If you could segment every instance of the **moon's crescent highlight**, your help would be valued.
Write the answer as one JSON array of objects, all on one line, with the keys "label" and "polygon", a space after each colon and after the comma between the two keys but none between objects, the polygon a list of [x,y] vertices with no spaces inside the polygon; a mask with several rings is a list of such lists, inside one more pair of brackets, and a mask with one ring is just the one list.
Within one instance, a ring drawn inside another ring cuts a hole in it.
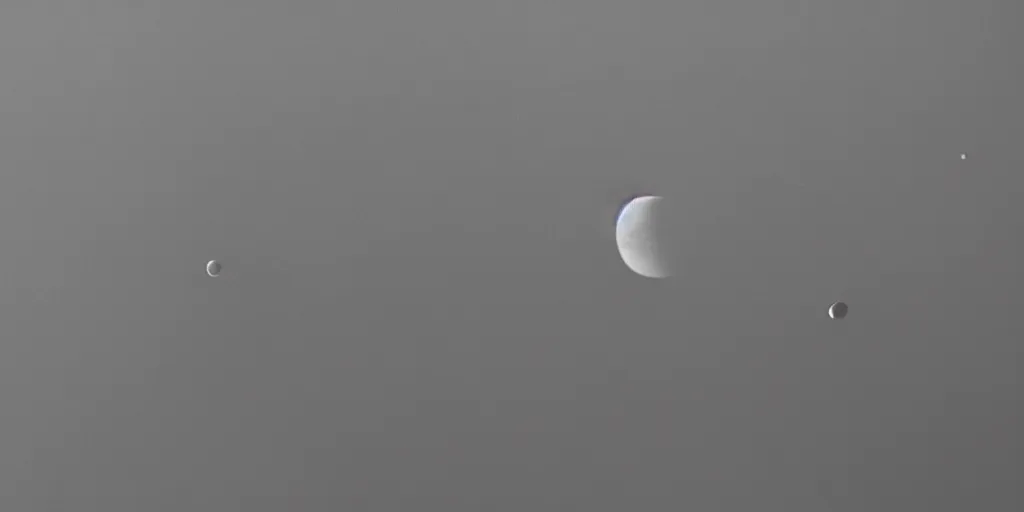
[{"label": "moon's crescent highlight", "polygon": [[642,196],[633,199],[623,206],[616,221],[616,242],[621,258],[630,270],[642,276],[650,278],[665,278],[671,275],[670,267],[664,255],[654,228],[656,211],[663,198],[659,196]]}]

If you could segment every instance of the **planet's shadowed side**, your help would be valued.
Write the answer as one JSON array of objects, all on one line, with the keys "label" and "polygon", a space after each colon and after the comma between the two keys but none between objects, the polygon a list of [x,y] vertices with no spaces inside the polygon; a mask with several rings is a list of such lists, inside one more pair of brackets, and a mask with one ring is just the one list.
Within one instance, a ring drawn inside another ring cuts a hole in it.
[{"label": "planet's shadowed side", "polygon": [[842,302],[836,302],[830,306],[828,312],[830,318],[835,319],[840,319],[845,318],[848,312],[848,307],[846,303]]}]

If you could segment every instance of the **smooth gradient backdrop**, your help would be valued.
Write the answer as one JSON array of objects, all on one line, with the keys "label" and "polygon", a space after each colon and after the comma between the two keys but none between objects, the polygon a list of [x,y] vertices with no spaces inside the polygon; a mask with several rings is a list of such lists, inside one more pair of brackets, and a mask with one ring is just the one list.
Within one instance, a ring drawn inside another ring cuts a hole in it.
[{"label": "smooth gradient backdrop", "polygon": [[[983,512],[1024,510],[1024,330],[1020,318],[1024,205],[1023,4],[1008,0],[7,0],[0,5],[0,510],[16,512],[588,511]],[[614,210],[639,192],[662,194],[676,206],[679,277],[663,281],[640,279],[623,265],[614,248]],[[829,320],[826,308],[838,299],[851,305],[845,321]],[[218,279],[204,273],[211,258],[224,263]]]}]

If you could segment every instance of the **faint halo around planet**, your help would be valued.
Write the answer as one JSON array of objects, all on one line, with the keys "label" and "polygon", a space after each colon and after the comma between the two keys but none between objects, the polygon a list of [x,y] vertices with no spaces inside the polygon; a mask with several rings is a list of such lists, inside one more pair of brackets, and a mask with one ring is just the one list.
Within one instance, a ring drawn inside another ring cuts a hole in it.
[{"label": "faint halo around planet", "polygon": [[670,277],[672,273],[655,229],[657,211],[664,198],[648,195],[634,198],[622,207],[616,220],[615,232],[617,248],[622,259],[629,269],[642,276],[656,279]]}]

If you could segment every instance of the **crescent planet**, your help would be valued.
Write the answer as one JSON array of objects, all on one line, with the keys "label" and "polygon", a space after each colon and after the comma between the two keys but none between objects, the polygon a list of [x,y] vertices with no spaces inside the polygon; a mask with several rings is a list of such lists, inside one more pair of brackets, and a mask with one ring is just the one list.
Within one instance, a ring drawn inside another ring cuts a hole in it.
[{"label": "crescent planet", "polygon": [[628,268],[637,274],[648,278],[659,279],[671,276],[670,266],[666,259],[655,229],[657,210],[663,199],[661,196],[648,196],[636,197],[623,206],[616,220],[615,233],[617,248],[622,259]]},{"label": "crescent planet", "polygon": [[222,266],[220,262],[216,260],[210,260],[206,266],[206,270],[207,274],[211,277],[217,277],[221,274]]},{"label": "crescent planet", "polygon": [[828,312],[830,318],[835,319],[840,319],[845,318],[848,312],[848,306],[843,302],[835,302],[829,307]]}]

